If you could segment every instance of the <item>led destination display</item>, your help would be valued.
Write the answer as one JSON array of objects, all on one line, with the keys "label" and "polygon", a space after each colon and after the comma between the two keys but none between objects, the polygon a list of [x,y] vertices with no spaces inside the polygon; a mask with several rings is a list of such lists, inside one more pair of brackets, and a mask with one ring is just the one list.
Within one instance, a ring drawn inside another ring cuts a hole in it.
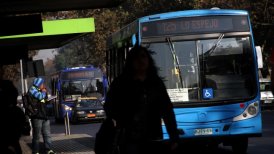
[{"label": "led destination display", "polygon": [[193,17],[195,18],[184,17],[180,18],[163,20],[159,21],[147,22],[142,24],[142,37],[151,37],[167,35],[180,35],[178,34],[185,35],[201,33],[227,32],[231,31],[235,32],[239,31],[249,31],[248,21],[246,16],[212,16],[210,17]]}]

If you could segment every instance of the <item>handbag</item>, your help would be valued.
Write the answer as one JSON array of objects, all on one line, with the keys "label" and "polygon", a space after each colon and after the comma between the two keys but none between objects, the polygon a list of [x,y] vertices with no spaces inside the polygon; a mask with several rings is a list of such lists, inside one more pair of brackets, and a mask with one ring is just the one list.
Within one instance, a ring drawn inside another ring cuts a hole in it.
[{"label": "handbag", "polygon": [[123,132],[121,128],[118,128],[114,126],[112,119],[108,119],[108,118],[103,121],[99,130],[96,134],[95,141],[95,145],[94,150],[96,154],[120,154],[121,149],[120,145],[121,145],[122,132]]}]

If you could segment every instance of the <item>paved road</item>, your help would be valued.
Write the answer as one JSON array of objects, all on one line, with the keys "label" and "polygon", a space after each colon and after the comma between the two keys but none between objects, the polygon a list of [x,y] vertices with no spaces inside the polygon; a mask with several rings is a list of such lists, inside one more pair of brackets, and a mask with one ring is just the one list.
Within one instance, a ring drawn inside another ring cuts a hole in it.
[{"label": "paved road", "polygon": [[[75,125],[71,125],[70,130],[71,135],[65,135],[65,129],[64,124],[59,124],[52,121],[52,126],[51,124],[52,131],[54,148],[57,152],[67,154],[87,154],[85,153],[93,154],[94,141],[95,135],[99,128],[102,123],[84,123]],[[249,138],[249,145],[248,154],[272,154],[274,150],[274,111],[264,111],[262,115],[263,119],[263,136],[261,137]],[[190,151],[186,151],[184,148],[180,153],[189,154],[193,154],[194,151],[201,153],[232,154],[231,147],[227,147],[220,145],[217,150],[213,151],[207,148],[188,147]],[[22,138],[25,143],[25,147],[28,148],[30,145],[30,136]],[[29,154],[29,152],[25,152],[24,154]]]}]

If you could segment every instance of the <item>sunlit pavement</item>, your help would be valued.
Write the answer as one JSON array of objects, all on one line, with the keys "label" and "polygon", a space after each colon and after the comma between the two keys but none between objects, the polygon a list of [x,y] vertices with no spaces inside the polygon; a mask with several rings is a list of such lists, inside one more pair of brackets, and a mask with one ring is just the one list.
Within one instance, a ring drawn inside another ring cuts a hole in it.
[{"label": "sunlit pavement", "polygon": [[[95,154],[93,149],[94,145],[94,137],[101,123],[94,123],[74,125],[71,126],[73,134],[69,135],[64,135],[64,124],[56,124],[52,121],[52,133],[53,149],[57,152],[61,154]],[[248,154],[269,154],[273,153],[274,149],[273,143],[274,143],[274,110],[265,110],[262,115],[263,127],[263,136],[261,137],[250,138],[249,141]],[[198,153],[225,154],[232,154],[231,147],[228,147],[220,145],[219,148],[213,150],[206,147],[195,147],[191,146],[183,147],[178,153],[183,154],[181,153],[188,154]],[[20,141],[22,148],[24,154],[31,154],[31,136],[23,136]],[[42,137],[41,140],[42,143]]]},{"label": "sunlit pavement", "polygon": [[[94,142],[94,139],[90,136],[86,134],[74,134],[70,135],[60,134],[52,134],[53,149],[59,154],[94,154],[93,146]],[[20,143],[23,151],[23,154],[31,154],[31,136],[23,136],[21,139]],[[41,142],[42,144],[42,140],[41,138]],[[42,146],[43,145],[39,146],[42,147]]]}]

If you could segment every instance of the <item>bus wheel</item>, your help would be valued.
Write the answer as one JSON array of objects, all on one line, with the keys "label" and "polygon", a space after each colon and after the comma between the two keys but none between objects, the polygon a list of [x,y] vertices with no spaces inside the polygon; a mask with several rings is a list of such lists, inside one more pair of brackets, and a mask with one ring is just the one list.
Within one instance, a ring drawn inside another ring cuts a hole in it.
[{"label": "bus wheel", "polygon": [[232,144],[232,149],[234,153],[239,154],[245,154],[247,153],[248,143],[248,139],[247,137],[244,137],[240,138],[235,138],[235,139]]}]

